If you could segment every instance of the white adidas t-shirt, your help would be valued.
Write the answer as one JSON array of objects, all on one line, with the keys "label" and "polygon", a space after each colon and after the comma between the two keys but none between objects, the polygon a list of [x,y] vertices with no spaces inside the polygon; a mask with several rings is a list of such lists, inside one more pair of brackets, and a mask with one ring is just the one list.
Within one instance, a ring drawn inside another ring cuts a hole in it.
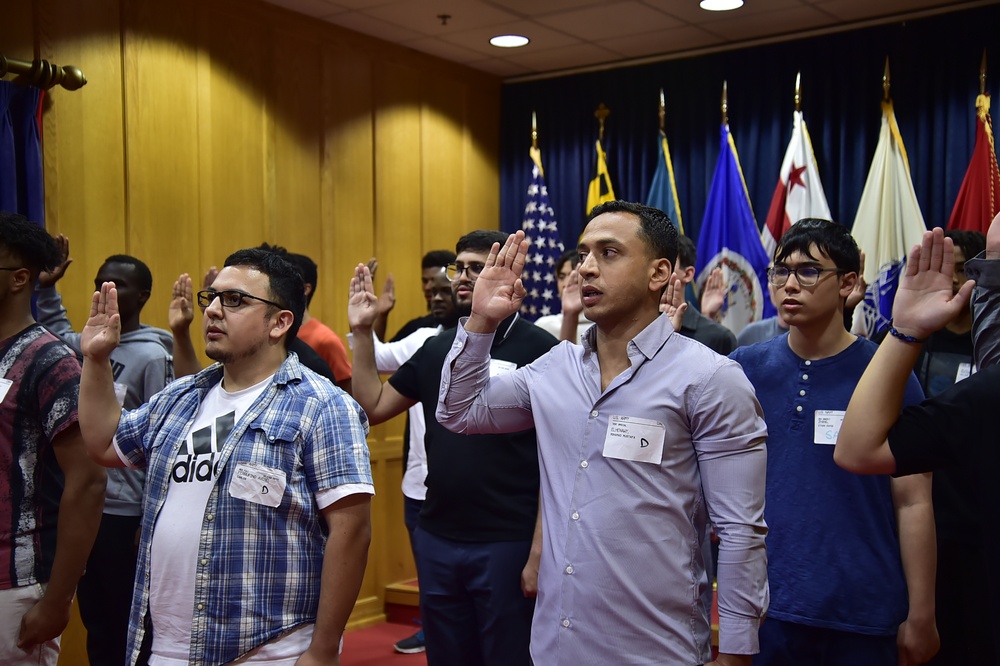
[{"label": "white adidas t-shirt", "polygon": [[[256,385],[234,393],[225,391],[220,384],[210,389],[202,403],[175,461],[166,498],[155,524],[151,546],[150,569],[150,610],[153,626],[151,666],[187,666],[190,645],[200,533],[203,522],[195,517],[204,515],[209,497],[218,477],[219,452],[237,422],[272,381],[270,377]],[[280,666],[293,663],[310,645],[314,626],[308,623],[275,640],[261,646],[237,662]]]}]

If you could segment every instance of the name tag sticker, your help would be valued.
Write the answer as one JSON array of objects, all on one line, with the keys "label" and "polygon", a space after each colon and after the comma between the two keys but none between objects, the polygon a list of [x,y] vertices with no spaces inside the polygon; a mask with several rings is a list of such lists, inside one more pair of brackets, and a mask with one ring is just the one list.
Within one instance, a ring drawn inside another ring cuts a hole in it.
[{"label": "name tag sticker", "polygon": [[846,412],[842,410],[816,410],[814,414],[814,444],[835,445]]},{"label": "name tag sticker", "polygon": [[490,377],[492,377],[512,372],[517,369],[517,363],[495,359],[490,359]]},{"label": "name tag sticker", "polygon": [[960,362],[956,371],[955,384],[970,377],[974,370],[972,364],[967,362]]},{"label": "name tag sticker", "polygon": [[234,474],[229,486],[229,492],[232,497],[266,506],[275,507],[279,506],[286,486],[286,476],[284,471],[270,468],[258,464],[248,463],[239,463],[236,467]]},{"label": "name tag sticker", "polygon": [[11,380],[4,378],[0,378],[0,403],[2,403],[6,396],[13,383]]},{"label": "name tag sticker", "polygon": [[656,421],[627,416],[611,415],[603,451],[604,457],[656,464],[660,464],[662,460],[665,432],[665,425]]}]

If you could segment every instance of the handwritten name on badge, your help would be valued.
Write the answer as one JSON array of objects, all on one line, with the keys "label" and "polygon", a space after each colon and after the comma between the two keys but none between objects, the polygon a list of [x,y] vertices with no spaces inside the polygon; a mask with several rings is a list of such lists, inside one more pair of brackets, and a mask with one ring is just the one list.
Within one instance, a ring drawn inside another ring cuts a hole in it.
[{"label": "handwritten name on badge", "polygon": [[661,464],[665,435],[665,425],[657,421],[613,414],[610,418],[603,451],[604,457],[656,464]]},{"label": "handwritten name on badge", "polygon": [[842,410],[816,410],[814,414],[814,444],[835,445],[839,434],[844,418],[846,412]]},{"label": "handwritten name on badge", "polygon": [[517,363],[495,359],[490,359],[490,377],[506,374],[512,372],[517,369]]},{"label": "handwritten name on badge", "polygon": [[238,463],[229,487],[229,494],[235,498],[271,507],[276,507],[280,504],[286,485],[286,476],[283,470],[269,468],[262,465],[251,463]]}]

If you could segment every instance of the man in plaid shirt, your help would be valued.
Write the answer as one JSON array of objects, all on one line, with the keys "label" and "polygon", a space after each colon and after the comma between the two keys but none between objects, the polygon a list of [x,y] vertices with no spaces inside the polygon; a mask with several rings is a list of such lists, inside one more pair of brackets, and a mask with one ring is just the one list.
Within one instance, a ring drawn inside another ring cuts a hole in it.
[{"label": "man in plaid shirt", "polygon": [[130,623],[129,665],[148,659],[151,665],[249,663],[276,666],[339,664],[338,645],[362,582],[370,539],[370,500],[373,490],[366,438],[368,427],[366,414],[347,394],[302,366],[286,346],[295,337],[304,309],[303,284],[295,267],[267,250],[251,249],[232,254],[210,288],[197,294],[204,311],[206,354],[218,363],[193,376],[174,382],[136,411],[120,412],[115,399],[108,356],[117,343],[120,327],[115,286],[108,282],[94,295],[90,318],[80,340],[85,362],[81,382],[81,429],[91,457],[107,466],[146,467],[147,479],[138,569]]}]

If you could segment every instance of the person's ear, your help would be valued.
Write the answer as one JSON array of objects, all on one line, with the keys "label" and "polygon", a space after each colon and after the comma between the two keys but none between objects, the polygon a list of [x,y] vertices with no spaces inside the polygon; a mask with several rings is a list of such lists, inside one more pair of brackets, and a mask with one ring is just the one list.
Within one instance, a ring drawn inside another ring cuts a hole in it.
[{"label": "person's ear", "polygon": [[314,286],[309,283],[305,283],[304,288],[304,293],[307,301],[312,294],[314,290]]},{"label": "person's ear", "polygon": [[673,268],[671,262],[664,258],[658,258],[652,262],[649,286],[649,290],[655,293],[658,300],[660,295],[669,282],[670,277],[673,273]]},{"label": "person's ear", "polygon": [[849,272],[842,275],[841,278],[839,293],[842,298],[847,298],[855,289],[858,283],[859,277],[856,272]]},{"label": "person's ear", "polygon": [[294,314],[289,310],[280,310],[276,315],[269,335],[272,340],[277,341],[287,334],[294,322]]}]

